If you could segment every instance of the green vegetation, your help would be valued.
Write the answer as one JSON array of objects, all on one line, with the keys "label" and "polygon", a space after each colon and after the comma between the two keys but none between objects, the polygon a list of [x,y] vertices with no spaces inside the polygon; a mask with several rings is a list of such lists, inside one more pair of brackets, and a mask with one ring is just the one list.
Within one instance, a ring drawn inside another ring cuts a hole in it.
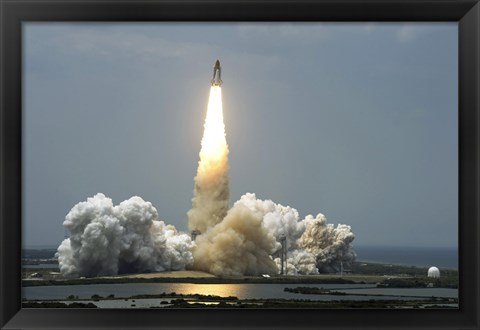
[{"label": "green vegetation", "polygon": [[[354,262],[351,268],[352,274],[380,275],[381,276],[388,275],[417,277],[415,276],[426,277],[428,271],[428,267],[420,267],[399,265],[383,264],[376,263]],[[458,277],[458,271],[450,269],[445,269],[441,268],[441,278],[446,277]]]},{"label": "green vegetation", "polygon": [[22,304],[22,308],[98,308],[95,304],[91,303],[83,303],[75,302],[68,304],[56,301],[49,302],[43,301],[41,302],[23,302]]},{"label": "green vegetation", "polygon": [[297,287],[295,288],[284,288],[284,291],[287,292],[303,294],[332,295],[345,295],[347,294],[343,292],[333,291],[329,289],[324,288],[308,287]]},{"label": "green vegetation", "polygon": [[[369,299],[364,301],[344,300],[334,300],[320,301],[305,299],[240,299],[234,296],[226,297],[196,294],[190,295],[178,294],[173,292],[150,295],[137,295],[126,298],[108,298],[111,296],[104,298],[98,295],[93,295],[100,300],[124,300],[130,303],[129,307],[136,307],[135,299],[157,299],[162,298],[171,299],[171,301],[161,300],[156,308],[330,308],[328,309],[337,308],[458,308],[458,299],[454,298],[421,298],[418,300],[402,300],[398,299],[386,300]],[[93,308],[96,306],[92,303],[75,302],[70,304],[57,301],[24,301],[22,306],[25,308]],[[330,291],[326,289],[311,288],[305,287],[299,287],[285,291],[309,294],[336,294],[335,291]],[[79,299],[87,302],[90,299]],[[336,293],[340,295],[344,293]]]},{"label": "green vegetation", "polygon": [[91,296],[91,299],[94,301],[98,301],[103,298],[103,297],[97,294],[95,294]]},{"label": "green vegetation", "polygon": [[343,278],[336,275],[321,275],[319,276],[293,276],[262,278],[264,277],[249,277],[237,278],[219,277],[197,278],[136,278],[120,277],[110,278],[106,277],[98,278],[53,279],[45,279],[41,281],[37,280],[22,280],[22,287],[35,286],[73,285],[100,284],[129,283],[184,283],[207,284],[243,284],[247,283],[264,284],[286,284],[290,283],[303,284],[356,284],[356,280]]},{"label": "green vegetation", "polygon": [[458,289],[458,278],[448,277],[450,278],[436,278],[436,279],[425,277],[401,278],[389,278],[384,280],[376,286],[383,289],[387,287],[392,288],[423,288],[432,287],[451,288]]},{"label": "green vegetation", "polygon": [[375,275],[382,275],[384,278],[379,281],[378,287],[407,288],[422,288],[431,287],[454,288],[458,288],[458,284],[459,278],[457,270],[447,269],[441,269],[441,278],[431,278],[427,277],[428,267],[420,267],[382,264],[370,263],[354,262],[352,266],[352,271],[354,274]]},{"label": "green vegetation", "polygon": [[163,292],[165,293],[150,295],[146,294],[140,295],[135,295],[130,297],[130,299],[144,299],[167,298],[178,298],[176,297],[195,299],[200,299],[203,301],[234,301],[238,300],[238,298],[233,296],[225,297],[218,296],[214,295],[190,294],[178,294],[174,292],[172,293],[167,293]]},{"label": "green vegetation", "polygon": [[25,279],[29,275],[24,273],[24,278],[22,282],[23,286],[83,285],[94,284],[133,283],[185,283],[208,284],[242,284],[246,283],[259,284],[363,284],[367,283],[378,284],[390,287],[430,287],[428,286],[451,288],[458,288],[458,270],[441,269],[441,278],[435,279],[426,277],[427,272],[427,268],[407,266],[355,262],[352,266],[352,274],[338,275],[340,274],[326,274],[302,276],[274,276],[269,278],[249,276],[243,277],[226,277],[184,278],[167,277],[151,278],[108,277],[86,278],[64,278],[59,275],[51,275],[51,270],[46,270],[42,273],[41,269],[35,271],[43,274],[42,279]]},{"label": "green vegetation", "polygon": [[377,300],[373,299],[364,301],[351,301],[347,300],[341,301],[322,301],[295,299],[249,299],[234,301],[222,301],[217,304],[210,304],[206,305],[199,301],[191,301],[184,299],[176,299],[171,301],[170,305],[163,308],[254,308],[300,308],[333,309],[342,309],[357,308],[361,309],[384,308],[390,309],[401,308],[431,308],[431,306],[436,306],[433,308],[459,308],[457,307],[449,307],[449,305],[458,303],[458,300],[454,301],[446,298],[429,298],[422,300],[409,301],[397,300]]},{"label": "green vegetation", "polygon": [[57,251],[56,247],[55,249],[23,249],[22,252],[22,258],[27,259],[53,259],[55,256],[55,254]]}]

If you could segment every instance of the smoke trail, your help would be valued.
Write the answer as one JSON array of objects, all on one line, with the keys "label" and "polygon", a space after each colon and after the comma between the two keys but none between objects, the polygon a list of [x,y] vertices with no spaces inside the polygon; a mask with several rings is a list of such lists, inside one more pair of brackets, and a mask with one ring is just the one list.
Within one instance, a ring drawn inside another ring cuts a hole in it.
[{"label": "smoke trail", "polygon": [[58,248],[57,255],[61,273],[65,276],[73,277],[84,276],[88,277],[126,273],[175,270],[182,270],[193,264],[193,257],[191,251],[194,244],[191,240],[189,235],[178,233],[174,227],[158,220],[157,210],[151,204],[136,196],[124,201],[117,206],[113,206],[112,200],[99,193],[86,201],[76,204],[67,215],[63,224],[70,233],[70,237],[64,240]]},{"label": "smoke trail", "polygon": [[212,86],[210,92],[208,107],[204,128],[204,133],[201,144],[200,159],[198,165],[197,173],[195,180],[194,196],[192,200],[192,208],[187,212],[189,230],[196,230],[202,233],[217,224],[224,218],[227,213],[229,205],[229,183],[228,172],[229,168],[228,157],[229,152],[226,140],[222,106],[221,89],[219,86]]}]

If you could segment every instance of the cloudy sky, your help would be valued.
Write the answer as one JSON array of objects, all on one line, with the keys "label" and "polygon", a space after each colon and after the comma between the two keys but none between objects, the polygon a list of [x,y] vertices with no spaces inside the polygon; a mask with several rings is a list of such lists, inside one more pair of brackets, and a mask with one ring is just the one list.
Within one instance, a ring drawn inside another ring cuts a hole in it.
[{"label": "cloudy sky", "polygon": [[257,197],[297,208],[302,218],[309,214],[325,213],[329,223],[348,223],[356,235],[354,246],[412,246],[455,247],[457,243],[458,204],[457,117],[457,23],[406,24],[368,23],[345,24],[333,23],[257,23],[253,24],[195,23],[96,24],[86,23],[24,23],[23,174],[24,246],[59,245],[65,234],[62,224],[65,216],[74,205],[99,192],[111,197],[116,204],[136,194],[156,206],[162,220],[182,230],[187,230],[186,213],[190,207],[213,65],[218,57],[222,65],[224,115],[230,154],[231,203],[247,192],[255,192]]}]

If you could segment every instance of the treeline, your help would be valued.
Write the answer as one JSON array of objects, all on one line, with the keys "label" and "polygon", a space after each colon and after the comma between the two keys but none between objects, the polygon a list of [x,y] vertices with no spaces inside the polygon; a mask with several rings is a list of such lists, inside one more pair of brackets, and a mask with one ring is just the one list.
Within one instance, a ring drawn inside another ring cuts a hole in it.
[{"label": "treeline", "polygon": [[[422,277],[426,276],[428,271],[428,267],[418,267],[412,266],[396,265],[375,263],[357,262],[353,262],[351,268],[352,274],[377,275],[397,275],[418,276]],[[458,270],[440,268],[441,277],[458,277]]]},{"label": "treeline", "polygon": [[343,292],[333,291],[332,290],[321,287],[320,288],[316,287],[297,287],[293,288],[284,288],[284,291],[287,292],[303,294],[312,294],[331,295],[345,295],[347,294]]},{"label": "treeline", "polygon": [[26,302],[22,303],[22,308],[97,308],[96,304],[90,303],[83,303],[75,302],[68,304],[60,302]]},{"label": "treeline", "polygon": [[383,280],[381,283],[377,284],[377,287],[384,288],[388,287],[393,288],[426,288],[430,287],[445,288],[449,288],[458,289],[458,278],[454,277],[428,278],[429,277],[418,277],[414,278],[391,278]]},{"label": "treeline", "polygon": [[[440,308],[458,308],[446,306],[445,304],[452,304],[451,299],[443,298],[430,298],[428,299],[411,301],[407,300],[376,300],[374,299],[362,301],[344,300],[340,301],[336,300],[323,301],[295,299],[250,299],[234,301],[222,301],[214,305],[209,304],[207,308],[297,308],[342,309],[347,309],[351,308],[355,309],[388,308],[392,309],[399,308],[412,308],[412,309],[429,307]],[[170,302],[170,305],[162,308],[204,308],[207,306],[199,302],[195,302],[183,299],[175,299]]]},{"label": "treeline", "polygon": [[354,284],[355,281],[348,279],[337,277],[322,278],[314,276],[287,276],[283,277],[279,276],[270,278],[256,277],[235,278],[221,277],[195,278],[130,278],[126,277],[108,278],[93,278],[50,280],[22,280],[22,287],[37,286],[70,285],[104,284],[123,283],[184,283],[207,284],[243,284],[247,283],[258,284],[286,284],[290,283],[303,284]]},{"label": "treeline", "polygon": [[51,259],[55,257],[55,253],[57,252],[57,249],[23,249],[22,252],[22,258],[27,259]]}]

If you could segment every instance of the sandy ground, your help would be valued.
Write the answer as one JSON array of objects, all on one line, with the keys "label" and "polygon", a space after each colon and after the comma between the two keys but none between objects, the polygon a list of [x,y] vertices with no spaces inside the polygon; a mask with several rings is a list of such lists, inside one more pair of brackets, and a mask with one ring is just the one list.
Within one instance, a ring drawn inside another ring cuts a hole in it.
[{"label": "sandy ground", "polygon": [[169,271],[167,272],[159,272],[151,273],[137,274],[121,275],[121,277],[132,278],[188,278],[211,278],[216,276],[205,272],[197,271]]}]

